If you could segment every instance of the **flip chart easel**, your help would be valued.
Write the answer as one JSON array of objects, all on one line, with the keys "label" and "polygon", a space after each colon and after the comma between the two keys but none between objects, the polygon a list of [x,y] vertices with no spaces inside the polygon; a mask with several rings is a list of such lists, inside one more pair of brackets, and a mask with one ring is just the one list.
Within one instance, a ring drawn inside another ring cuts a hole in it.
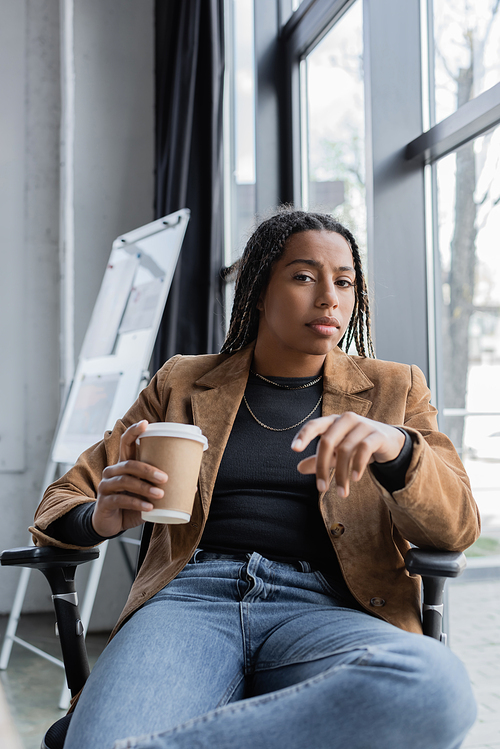
[{"label": "flip chart easel", "polygon": [[[189,209],[183,209],[120,236],[114,241],[108,263],[84,341],[74,377],[61,412],[43,482],[43,489],[54,480],[59,464],[73,465],[81,453],[93,444],[101,440],[105,431],[113,428],[116,421],[127,411],[150,378],[147,370],[189,219]],[[0,670],[6,670],[14,642],[64,668],[63,662],[19,638],[16,634],[30,576],[31,569],[25,567],[21,573],[0,656]],[[86,632],[88,627],[108,546],[107,541],[100,546],[100,556],[92,565],[81,609],[81,619]],[[64,710],[69,704],[69,690],[64,685],[59,705]]]}]

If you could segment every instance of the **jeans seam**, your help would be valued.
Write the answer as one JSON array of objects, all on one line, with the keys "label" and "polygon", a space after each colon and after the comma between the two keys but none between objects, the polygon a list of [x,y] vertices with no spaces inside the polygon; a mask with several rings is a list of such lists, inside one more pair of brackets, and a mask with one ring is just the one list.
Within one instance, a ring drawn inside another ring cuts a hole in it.
[{"label": "jeans seam", "polygon": [[[329,678],[339,671],[357,664],[358,663],[349,663],[331,667],[323,672],[301,682],[277,691],[272,692],[252,698],[228,704],[209,713],[189,720],[167,731],[162,731],[149,734],[147,738],[150,740],[159,737],[173,736],[186,729],[207,723],[217,719],[221,712],[230,713],[238,713],[252,709],[257,704],[263,704],[278,700],[291,694],[303,691]],[[145,737],[134,737],[133,743],[116,743],[112,749],[136,749],[140,746],[139,741],[143,741]]]},{"label": "jeans seam", "polygon": [[[306,656],[302,658],[295,658],[287,660],[282,660],[274,663],[270,661],[262,663],[255,669],[254,673],[259,673],[263,671],[268,671],[291,665],[298,665],[302,663],[308,663],[330,657],[352,652],[352,648],[344,648],[346,649],[336,650],[331,653],[321,653],[316,657]],[[363,648],[361,653],[357,659],[346,664],[339,664],[339,667],[343,665],[369,665],[373,658],[373,650],[368,646]],[[331,669],[329,667],[325,672]],[[331,668],[337,668],[335,666]]]},{"label": "jeans seam", "polygon": [[244,661],[243,666],[245,675],[251,672],[251,638],[249,622],[248,611],[249,606],[247,602],[240,601],[240,619],[242,635],[242,640]]},{"label": "jeans seam", "polygon": [[244,675],[240,674],[236,674],[236,675],[229,685],[225,692],[219,701],[215,709],[223,707],[229,703],[237,688],[241,683],[244,679]]}]

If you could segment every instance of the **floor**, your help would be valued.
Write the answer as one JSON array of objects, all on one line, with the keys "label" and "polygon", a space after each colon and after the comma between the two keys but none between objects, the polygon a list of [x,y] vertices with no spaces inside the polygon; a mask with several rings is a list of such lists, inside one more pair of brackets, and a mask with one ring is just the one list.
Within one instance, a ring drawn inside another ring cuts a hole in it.
[{"label": "floor", "polygon": [[468,669],[478,705],[478,718],[463,745],[463,749],[500,749],[500,579],[480,582],[456,583],[449,586],[450,634],[450,646],[460,657]]},{"label": "floor", "polygon": [[[0,672],[0,678],[18,730],[25,749],[40,749],[41,739],[48,727],[66,713],[58,708],[61,692],[65,682],[62,669],[14,643],[8,670]],[[60,659],[60,651],[54,628],[54,615],[50,614],[22,615],[16,635]],[[94,663],[107,642],[107,633],[92,634],[87,637],[87,648],[91,665]],[[0,617],[0,641],[2,641],[7,622],[7,617]]]},{"label": "floor", "polygon": [[[500,749],[500,579],[480,582],[455,582],[449,586],[450,645],[467,666],[476,696],[479,709],[477,721],[463,745],[463,749]],[[25,749],[39,749],[41,737],[48,726],[65,713],[57,708],[63,682],[63,670],[15,644],[8,669],[0,674],[1,680]],[[54,634],[54,619],[52,615],[23,615],[17,634],[59,658],[58,642]],[[104,646],[107,638],[107,634],[89,635],[87,642],[90,660],[92,664]],[[5,631],[6,617],[0,617],[0,639]]]}]

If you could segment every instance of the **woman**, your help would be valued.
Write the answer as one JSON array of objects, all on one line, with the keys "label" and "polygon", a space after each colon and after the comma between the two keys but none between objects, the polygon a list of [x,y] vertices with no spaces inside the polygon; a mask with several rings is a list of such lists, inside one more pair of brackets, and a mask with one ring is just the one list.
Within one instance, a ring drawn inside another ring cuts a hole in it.
[{"label": "woman", "polygon": [[[149,422],[172,421],[198,424],[208,439],[191,523],[181,526],[155,526],[149,550],[113,636],[81,694],[67,737],[65,749],[117,747],[292,748],[313,747],[456,749],[476,716],[474,702],[464,668],[447,648],[420,635],[419,580],[408,577],[402,560],[410,542],[429,547],[463,550],[477,538],[480,524],[466,474],[449,440],[436,429],[436,413],[419,368],[368,358],[372,352],[367,295],[356,240],[330,216],[285,210],[260,225],[248,243],[240,264],[230,329],[221,355],[175,357],[165,364],[126,415],[102,441],[82,455],[75,467],[48,489],[37,514],[33,533],[37,544],[91,545],[141,523],[141,511],[152,509],[169,477],[135,459],[135,440]],[[354,340],[359,357],[343,354]]]}]

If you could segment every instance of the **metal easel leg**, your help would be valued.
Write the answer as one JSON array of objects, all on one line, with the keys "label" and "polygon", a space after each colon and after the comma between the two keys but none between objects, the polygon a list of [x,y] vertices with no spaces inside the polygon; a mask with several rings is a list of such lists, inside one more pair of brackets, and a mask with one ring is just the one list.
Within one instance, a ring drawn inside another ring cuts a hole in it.
[{"label": "metal easel leg", "polygon": [[[11,611],[0,657],[0,670],[5,670],[7,669],[15,636],[25,597],[31,571],[29,568],[23,568],[21,574]],[[41,497],[46,486],[48,486],[54,479],[57,467],[57,463],[49,460],[46,467],[42,485],[43,488]],[[31,538],[30,543],[32,544]]]},{"label": "metal easel leg", "polygon": [[4,638],[3,646],[0,656],[0,670],[5,670],[7,669],[16,632],[31,572],[31,568],[22,568],[21,574],[11,612],[9,617],[7,629]]}]

